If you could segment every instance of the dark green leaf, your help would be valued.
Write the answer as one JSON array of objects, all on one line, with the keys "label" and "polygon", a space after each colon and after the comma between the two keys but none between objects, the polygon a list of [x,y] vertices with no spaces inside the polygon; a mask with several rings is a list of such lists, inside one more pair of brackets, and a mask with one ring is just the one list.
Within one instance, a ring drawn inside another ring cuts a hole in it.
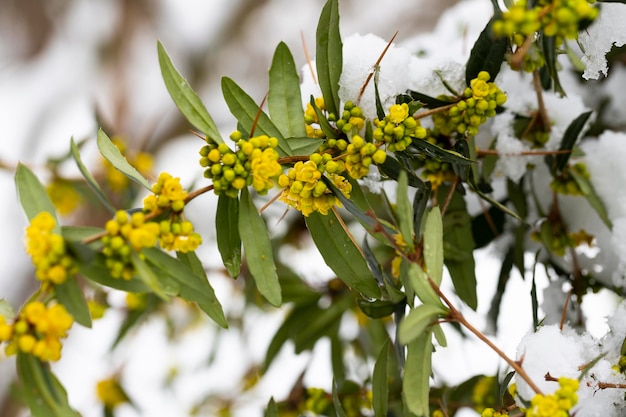
[{"label": "dark green leaf", "polygon": [[241,193],[241,198],[239,210],[239,231],[243,244],[247,265],[256,283],[259,292],[274,306],[280,306],[282,301],[281,290],[277,275],[270,241],[266,224],[258,212],[247,189],[245,187]]},{"label": "dark green leaf", "polygon": [[480,190],[478,187],[473,184],[470,184],[472,191],[476,192],[480,197],[499,209],[508,214],[519,220],[523,220],[517,213],[510,209],[506,206]]},{"label": "dark green leaf", "polygon": [[231,112],[234,116],[247,132],[250,132],[258,113],[259,115],[256,126],[256,132],[259,134],[264,134],[270,137],[276,137],[278,140],[277,150],[281,156],[291,156],[292,152],[287,142],[281,132],[271,120],[265,112],[259,110],[259,107],[252,98],[231,79],[227,77],[222,77],[222,89],[225,100]]},{"label": "dark green leaf", "polygon": [[151,187],[147,179],[146,179],[133,167],[121,153],[102,129],[99,129],[97,136],[97,142],[98,148],[103,157],[113,165],[118,170],[128,177],[149,190],[151,190]]},{"label": "dark green leaf", "polygon": [[591,206],[596,212],[600,218],[609,229],[612,229],[612,223],[608,216],[605,206],[595,190],[589,179],[575,169],[570,169],[569,173],[574,179],[580,190]]},{"label": "dark green leaf", "polygon": [[86,327],[91,328],[92,322],[91,317],[85,297],[74,276],[69,276],[63,284],[57,284],[54,286],[56,295],[58,300],[74,318],[78,323]]},{"label": "dark green leaf", "polygon": [[347,417],[347,415],[343,407],[339,398],[339,394],[337,385],[337,381],[333,378],[333,387],[332,392],[333,404],[335,411],[337,417]]},{"label": "dark green leaf", "polygon": [[340,34],[339,23],[339,15],[338,0],[328,0],[322,10],[316,31],[316,66],[319,84],[324,100],[326,109],[337,117],[340,117],[339,109],[340,101],[338,92],[339,88],[339,81],[342,70],[342,50],[343,46]]},{"label": "dark green leaf", "polygon": [[239,200],[236,198],[232,198],[225,195],[219,195],[216,214],[216,236],[218,248],[222,258],[224,265],[231,276],[235,278],[239,275],[241,263],[241,239],[239,233]]},{"label": "dark green leaf", "polygon": [[372,379],[372,402],[374,414],[376,416],[387,416],[389,388],[388,385],[388,375],[387,366],[389,351],[389,340],[383,346],[378,355],[374,367]]},{"label": "dark green leaf", "polygon": [[492,206],[472,219],[472,234],[475,240],[476,248],[481,248],[489,244],[497,237],[504,233],[505,215],[503,211],[496,207]]},{"label": "dark green leaf", "polygon": [[78,167],[81,173],[85,179],[87,183],[102,204],[112,213],[116,212],[115,208],[106,195],[102,190],[97,182],[93,176],[89,171],[84,165],[81,158],[79,150],[72,137],[70,147],[72,156]]},{"label": "dark green leaf", "polygon": [[556,37],[552,36],[545,36],[542,32],[541,40],[542,40],[541,44],[545,61],[545,67],[550,77],[553,82],[554,87],[554,91],[562,95],[566,95],[560,83],[558,72],[558,68],[556,46]]},{"label": "dark green leaf", "polygon": [[498,325],[498,319],[500,312],[501,304],[505,289],[508,282],[513,265],[514,253],[514,248],[512,245],[507,252],[501,266],[496,290],[494,296],[492,297],[490,309],[487,315],[487,320],[494,333],[497,331]]},{"label": "dark green leaf", "polygon": [[304,137],[292,137],[287,139],[288,144],[292,150],[293,156],[308,156],[313,153],[317,151],[320,146],[325,142],[325,139],[318,138]]},{"label": "dark green leaf", "polygon": [[144,249],[144,253],[148,262],[156,267],[160,273],[168,276],[175,281],[179,288],[179,293],[180,297],[188,301],[197,303],[200,308],[212,319],[221,326],[227,329],[228,325],[221,306],[206,276],[205,270],[195,252],[183,253],[177,253],[178,259],[171,257],[166,253],[156,248]]},{"label": "dark green leaf", "polygon": [[[429,304],[422,304],[410,310],[408,314],[400,323],[398,335],[400,343],[404,344],[408,344],[419,337],[421,335],[436,321],[438,317],[446,313],[446,309],[439,305]],[[430,330],[428,330],[428,334],[430,334]]]},{"label": "dark green leaf", "polygon": [[423,139],[414,138],[411,147],[412,147],[425,154],[430,157],[437,159],[443,162],[447,162],[463,166],[472,164],[476,162],[465,157],[457,152],[450,150],[446,150]]},{"label": "dark green leaf", "polygon": [[347,286],[360,292],[366,297],[372,299],[380,298],[380,289],[368,268],[365,260],[340,223],[334,212],[330,211],[325,217],[316,211],[306,218],[306,224],[317,247],[327,264]]},{"label": "dark green leaf", "polygon": [[430,391],[429,380],[432,369],[432,351],[431,332],[427,331],[419,336],[407,345],[407,352],[403,380],[403,390],[402,394],[409,412],[414,414],[419,417],[425,417],[429,415],[429,393]]},{"label": "dark green leaf", "polygon": [[406,171],[400,163],[394,158],[388,155],[385,161],[380,167],[380,170],[386,175],[394,180],[398,179],[401,171],[405,170],[408,175],[408,184],[413,187],[420,189],[424,189],[426,187],[424,182],[412,171]]},{"label": "dark green leaf", "polygon": [[31,220],[40,213],[46,211],[52,215],[56,222],[55,228],[53,230],[54,233],[60,234],[61,230],[60,226],[56,217],[56,210],[44,187],[38,179],[30,169],[21,163],[19,163],[15,175],[15,181],[18,194],[21,205],[29,220]]},{"label": "dark green leaf", "polygon": [[362,299],[358,299],[357,303],[362,312],[366,315],[371,318],[378,319],[390,316],[395,310],[397,303],[392,301],[382,300],[376,300],[372,302]]},{"label": "dark green leaf", "polygon": [[43,363],[33,355],[18,352],[17,357],[17,370],[20,381],[22,381],[22,387],[25,399],[34,417],[80,417],[80,414],[71,408],[69,404],[66,391],[55,376],[51,371],[49,365]]},{"label": "dark green leaf", "polygon": [[269,112],[274,123],[283,134],[284,137],[302,137],[306,136],[304,117],[300,88],[300,81],[293,57],[286,44],[282,41],[277,47],[274,54],[272,64],[269,71],[269,83],[268,104]]},{"label": "dark green leaf", "polygon": [[509,45],[509,41],[507,37],[495,38],[492,27],[495,17],[492,17],[487,24],[472,47],[468,61],[466,65],[466,85],[470,86],[470,81],[476,77],[480,71],[486,71],[491,75],[491,80],[495,79],[499,72]]},{"label": "dark green leaf", "polygon": [[326,137],[330,139],[339,137],[338,133],[330,124],[326,116],[322,112],[315,102],[314,96],[310,96],[310,103],[317,117],[319,122],[320,128]]},{"label": "dark green leaf", "polygon": [[[587,112],[583,113],[573,120],[568,126],[565,132],[559,148],[560,151],[571,151],[573,148],[585,125],[592,113],[592,110]],[[562,172],[570,158],[571,152],[570,153],[558,154],[556,157],[556,168],[558,172]]]},{"label": "dark green leaf", "polygon": [[164,83],[174,102],[180,111],[189,122],[196,128],[205,133],[212,142],[219,144],[224,142],[215,123],[208,112],[206,108],[198,96],[176,69],[164,48],[159,41],[157,45],[159,62]]},{"label": "dark green leaf", "polygon": [[265,417],[279,417],[278,410],[275,402],[273,397],[271,397],[266,409],[264,416]]},{"label": "dark green leaf", "polygon": [[339,325],[337,324],[331,327],[333,330],[329,336],[331,347],[330,345],[331,361],[331,367],[334,379],[341,387],[346,381],[346,365],[344,361],[345,353],[345,343],[343,339],[339,337]]},{"label": "dark green leaf", "polygon": [[430,198],[431,190],[431,183],[429,182],[424,183],[424,188],[418,188],[414,196],[413,205],[413,216],[414,236],[420,237],[421,231],[420,230],[423,218],[428,202]]},{"label": "dark green leaf", "polygon": [[378,82],[380,71],[380,67],[377,66],[375,70],[374,78],[375,96],[375,102],[377,114],[377,118],[382,121],[385,117],[385,111],[382,105],[382,103],[380,99],[378,86]]},{"label": "dark green leaf", "polygon": [[446,106],[451,104],[451,102],[435,98],[422,93],[416,91],[408,90],[407,92],[411,99],[423,103],[426,108],[432,109]]}]

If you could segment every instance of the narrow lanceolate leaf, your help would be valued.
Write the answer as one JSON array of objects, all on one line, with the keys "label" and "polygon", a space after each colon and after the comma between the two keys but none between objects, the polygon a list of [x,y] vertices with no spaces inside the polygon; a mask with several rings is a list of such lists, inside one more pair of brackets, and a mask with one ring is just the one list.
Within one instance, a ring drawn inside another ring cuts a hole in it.
[{"label": "narrow lanceolate leaf", "polygon": [[443,307],[441,300],[429,282],[426,274],[422,269],[418,263],[411,263],[408,270],[408,277],[412,288],[422,303]]},{"label": "narrow lanceolate leaf", "polygon": [[158,271],[161,277],[166,276],[170,278],[177,284],[178,290],[177,295],[187,301],[197,303],[200,308],[212,319],[219,325],[225,328],[227,327],[227,322],[220,304],[207,278],[203,267],[200,261],[194,252],[184,253],[177,253],[178,259],[173,257],[162,251],[156,248],[143,249],[147,263],[153,266],[154,270]]},{"label": "narrow lanceolate leaf", "polygon": [[49,365],[43,363],[33,355],[18,352],[17,356],[16,365],[18,376],[21,383],[22,393],[33,417],[80,417],[79,413],[72,409],[69,403],[66,391],[55,376],[51,371]]},{"label": "narrow lanceolate leaf", "polygon": [[383,346],[377,357],[373,372],[372,381],[372,399],[374,415],[377,416],[387,416],[388,404],[388,377],[387,366],[389,351],[389,340]]},{"label": "narrow lanceolate leaf", "polygon": [[287,140],[294,156],[307,156],[317,151],[320,145],[322,145],[325,141],[325,139],[314,138],[306,137],[290,137],[292,138],[287,138]]},{"label": "narrow lanceolate leaf", "polygon": [[99,129],[97,136],[97,145],[99,150],[103,157],[107,160],[118,170],[131,179],[151,191],[151,187],[147,179],[140,174],[127,160],[121,153],[102,129]]},{"label": "narrow lanceolate leaf", "polygon": [[328,0],[322,10],[316,32],[316,66],[319,83],[327,111],[339,117],[339,107],[340,101],[338,92],[339,88],[339,81],[342,69],[342,42],[339,27],[339,15],[338,0]]},{"label": "narrow lanceolate leaf", "polygon": [[413,210],[408,195],[408,177],[405,171],[401,171],[398,180],[397,186],[396,201],[397,213],[400,231],[403,239],[407,244],[410,250],[412,251],[414,247],[414,241],[413,232],[414,228],[413,223]]},{"label": "narrow lanceolate leaf", "polygon": [[[56,210],[44,187],[32,171],[27,167],[20,163],[17,168],[15,176],[15,181],[18,194],[21,205],[29,220],[31,220],[40,213],[44,211],[49,213],[56,219]],[[53,233],[60,234],[61,230],[58,220]]]},{"label": "narrow lanceolate leaf", "polygon": [[337,417],[347,417],[346,411],[344,410],[340,400],[339,397],[339,392],[337,384],[337,382],[334,378],[333,380],[332,387],[333,385],[332,392],[333,404],[335,411],[335,413]]},{"label": "narrow lanceolate leaf", "polygon": [[168,295],[163,287],[159,281],[159,279],[156,274],[144,260],[140,258],[138,254],[133,252],[131,257],[132,263],[137,272],[137,274],[142,281],[158,296],[167,302],[169,299]]},{"label": "narrow lanceolate leaf", "polygon": [[[571,151],[573,148],[585,125],[592,113],[592,110],[587,112],[583,113],[573,120],[568,126],[561,142],[559,150],[564,151]],[[565,167],[571,155],[571,152],[557,155],[556,158],[556,168],[558,172],[561,172]]]},{"label": "narrow lanceolate leaf", "polygon": [[570,169],[569,173],[574,179],[580,190],[591,206],[596,212],[600,218],[609,229],[612,229],[612,223],[608,216],[608,213],[604,204],[596,192],[589,179],[575,169]]},{"label": "narrow lanceolate leaf", "polygon": [[198,96],[176,69],[162,44],[159,41],[157,45],[159,62],[163,79],[167,89],[177,107],[189,122],[196,128],[207,135],[209,139],[218,144],[223,143],[223,140],[215,123]]},{"label": "narrow lanceolate leaf", "polygon": [[555,36],[546,36],[544,35],[539,38],[542,40],[541,45],[543,54],[545,61],[545,68],[547,71],[553,84],[554,91],[562,95],[565,95],[565,93],[559,79],[559,66],[558,64],[556,38]]},{"label": "narrow lanceolate leaf", "polygon": [[284,137],[305,137],[306,133],[300,89],[300,81],[293,57],[286,44],[282,41],[276,48],[269,74],[269,83],[268,106],[270,115],[272,120],[282,133]]},{"label": "narrow lanceolate leaf", "polygon": [[317,117],[319,122],[320,128],[324,134],[329,139],[338,138],[339,136],[338,132],[331,126],[329,121],[327,117],[321,110],[317,105],[313,96],[311,95],[310,99],[310,103]]},{"label": "narrow lanceolate leaf", "polygon": [[446,310],[440,306],[429,304],[424,304],[413,308],[401,322],[399,328],[399,341],[403,344],[407,344],[411,342],[421,335],[436,321],[438,317],[446,312]]},{"label": "narrow lanceolate leaf", "polygon": [[70,145],[70,148],[72,156],[76,163],[76,164],[87,183],[92,190],[100,201],[111,213],[115,213],[116,209],[102,190],[97,182],[93,176],[85,166],[82,161],[79,150],[72,137]]},{"label": "narrow lanceolate leaf", "polygon": [[277,406],[273,397],[271,397],[266,409],[264,416],[265,417],[278,417],[278,410]]},{"label": "narrow lanceolate leaf", "polygon": [[355,245],[344,230],[335,214],[331,211],[325,217],[316,211],[306,218],[306,224],[317,247],[326,263],[346,285],[362,293],[365,297],[376,299],[380,298],[381,293],[377,283],[368,268],[365,260]]},{"label": "narrow lanceolate leaf", "polygon": [[134,277],[130,280],[111,277],[110,271],[105,265],[104,256],[100,254],[87,262],[81,262],[79,266],[81,275],[90,280],[101,285],[123,291],[136,293],[149,292],[150,288],[142,281],[136,277]]},{"label": "narrow lanceolate leaf", "polygon": [[432,351],[431,332],[427,331],[420,335],[407,346],[407,354],[404,368],[403,383],[403,397],[409,412],[414,414],[419,417],[425,417],[429,415],[429,393],[430,391],[429,380],[432,369]]},{"label": "narrow lanceolate leaf", "polygon": [[76,281],[75,277],[72,276],[67,278],[65,282],[54,286],[56,295],[59,301],[74,318],[76,322],[86,327],[90,328],[92,324],[91,316],[83,292]]},{"label": "narrow lanceolate leaf", "polygon": [[426,267],[426,271],[432,280],[438,285],[440,285],[443,273],[444,256],[443,255],[443,226],[440,208],[437,206],[431,209],[426,220],[424,235],[424,246],[423,251]]},{"label": "narrow lanceolate leaf", "polygon": [[[279,140],[277,150],[281,156],[291,156],[292,152],[282,133],[264,111],[259,112],[259,107],[252,98],[231,79],[227,77],[222,77],[222,92],[230,111],[242,126],[244,130],[249,132],[256,121],[255,135],[265,134],[270,137],[275,137]],[[259,116],[257,120],[257,113]]]},{"label": "narrow lanceolate leaf", "polygon": [[231,198],[224,195],[219,195],[216,216],[216,237],[219,251],[224,265],[231,276],[235,278],[239,275],[241,263],[241,239],[239,233],[239,200],[236,198]]},{"label": "narrow lanceolate leaf", "polygon": [[264,221],[258,212],[247,189],[245,187],[241,193],[241,198],[239,210],[239,231],[243,244],[246,261],[249,269],[255,281],[259,291],[273,306],[280,306],[282,302],[281,288],[279,283],[272,251],[271,244],[266,225]]},{"label": "narrow lanceolate leaf", "polygon": [[477,39],[471,51],[466,67],[466,82],[468,86],[471,80],[477,77],[479,71],[487,71],[490,75],[493,81],[498,74],[508,48],[508,37],[495,38],[492,27],[495,17],[492,17]]},{"label": "narrow lanceolate leaf", "polygon": [[412,142],[411,147],[416,149],[431,157],[435,158],[443,162],[448,162],[453,164],[457,164],[462,166],[476,163],[476,161],[469,159],[455,151],[444,149],[423,139],[414,138]]}]

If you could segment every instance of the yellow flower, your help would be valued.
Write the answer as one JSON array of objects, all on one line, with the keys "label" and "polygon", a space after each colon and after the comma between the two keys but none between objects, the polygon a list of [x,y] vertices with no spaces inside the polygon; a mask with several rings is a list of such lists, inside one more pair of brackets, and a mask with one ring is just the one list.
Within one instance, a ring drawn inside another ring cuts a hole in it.
[{"label": "yellow flower", "polygon": [[82,198],[70,181],[60,179],[56,179],[46,186],[46,191],[58,212],[62,215],[66,215],[71,213],[79,206],[82,201]]},{"label": "yellow flower", "polygon": [[128,402],[128,398],[121,387],[118,380],[115,378],[109,378],[98,382],[96,388],[97,397],[107,409],[112,409],[121,404]]},{"label": "yellow flower", "polygon": [[403,122],[409,115],[409,111],[408,104],[404,103],[400,104],[396,104],[391,106],[389,110],[388,120],[397,125]]},{"label": "yellow flower", "polygon": [[267,148],[263,150],[255,148],[250,157],[251,168],[252,186],[259,194],[263,195],[274,186],[274,179],[278,177],[282,172],[282,167],[277,161],[279,157],[278,153],[272,148]]}]

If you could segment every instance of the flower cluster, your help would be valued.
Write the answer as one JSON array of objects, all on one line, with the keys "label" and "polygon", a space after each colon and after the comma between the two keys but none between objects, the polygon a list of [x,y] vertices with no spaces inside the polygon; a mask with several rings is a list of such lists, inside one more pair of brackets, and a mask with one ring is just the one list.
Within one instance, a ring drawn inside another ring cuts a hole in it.
[{"label": "flower cluster", "polygon": [[474,403],[474,407],[478,412],[482,412],[488,410],[487,406],[494,404],[497,402],[496,392],[497,388],[496,386],[497,380],[494,376],[482,376],[477,381],[472,390],[472,402]]},{"label": "flower cluster", "polygon": [[354,128],[357,132],[362,130],[365,124],[365,118],[361,109],[361,108],[355,105],[351,102],[345,102],[344,109],[341,119],[337,120],[336,127],[344,133],[351,134]]},{"label": "flower cluster", "polygon": [[470,80],[470,86],[464,90],[462,98],[454,105],[445,111],[433,114],[433,122],[437,130],[444,135],[450,135],[455,132],[462,135],[468,135],[473,136],[478,133],[478,127],[484,123],[490,117],[496,116],[496,108],[506,102],[506,96],[497,85],[489,81],[491,77],[487,71],[480,71],[476,78]]},{"label": "flower cluster", "polygon": [[424,166],[421,175],[429,181],[431,182],[432,189],[436,190],[439,186],[445,182],[449,182],[454,180],[455,174],[453,168],[449,163],[440,161],[435,159],[426,159],[424,162]]},{"label": "flower cluster", "polygon": [[496,411],[492,408],[486,408],[481,412],[481,417],[507,417],[509,414],[505,411]]},{"label": "flower cluster", "polygon": [[550,188],[555,192],[565,195],[582,195],[582,191],[574,178],[569,174],[569,170],[574,170],[577,174],[589,179],[590,175],[584,163],[578,163],[574,165],[566,167],[561,175],[554,177],[550,184]]},{"label": "flower cluster", "polygon": [[106,258],[106,265],[110,272],[112,277],[130,280],[135,273],[135,269],[132,263],[132,255],[133,251],[138,252],[143,248],[147,248],[155,246],[159,237],[160,229],[159,225],[154,222],[145,222],[145,215],[141,212],[136,212],[130,215],[125,211],[120,210],[116,214],[114,218],[106,223],[105,228],[108,234],[101,239],[104,246],[102,252]]},{"label": "flower cluster", "polygon": [[526,417],[565,417],[569,416],[569,411],[578,401],[577,391],[579,387],[579,380],[564,377],[560,377],[558,381],[560,388],[556,390],[554,394],[543,395],[538,393],[532,398],[530,406],[526,411]]},{"label": "flower cluster", "polygon": [[409,113],[409,108],[407,103],[392,105],[389,110],[389,114],[382,120],[376,119],[374,123],[376,127],[373,132],[374,139],[387,145],[387,149],[391,152],[402,151],[406,149],[412,142],[413,138],[424,139],[427,135],[427,131]]},{"label": "flower cluster", "polygon": [[144,206],[143,210],[147,212],[154,212],[160,209],[164,209],[170,207],[172,211],[179,212],[183,210],[185,205],[185,200],[188,194],[186,190],[185,191],[180,183],[180,178],[174,177],[163,171],[159,176],[156,183],[152,186],[152,193],[142,201]]},{"label": "flower cluster", "polygon": [[[514,37],[520,35],[525,38],[542,29],[546,36],[555,36],[568,39],[576,39],[580,29],[597,17],[598,9],[592,6],[593,1],[583,0],[540,0],[533,8],[528,8],[526,0],[517,0],[508,10],[503,12],[501,20],[495,21],[493,27],[494,33],[498,36]],[[520,40],[515,42],[519,44]]]},{"label": "flower cluster", "polygon": [[345,160],[345,167],[348,174],[351,177],[355,179],[359,179],[365,176],[369,173],[369,168],[372,163],[381,164],[386,160],[386,153],[371,142],[366,142],[360,135],[354,135],[350,144],[347,144]]},{"label": "flower cluster", "polygon": [[33,218],[30,224],[26,229],[26,251],[31,256],[33,263],[36,268],[36,277],[43,282],[50,282],[54,284],[59,284],[64,283],[68,276],[77,272],[77,268],[73,259],[67,252],[64,240],[62,236],[52,232],[56,225],[54,217],[49,212],[42,212]]},{"label": "flower cluster", "polygon": [[242,138],[241,132],[236,131],[231,134],[231,139],[235,141],[238,149],[236,152],[232,150],[225,144],[219,144],[209,143],[200,150],[200,165],[206,168],[204,176],[213,180],[214,192],[218,194],[224,194],[233,198],[237,196],[240,190],[247,186],[252,186],[259,194],[263,195],[274,186],[274,181],[282,172],[282,168],[278,162],[278,154],[275,149],[278,144],[277,138],[264,135],[253,137],[247,140]]},{"label": "flower cluster", "polygon": [[[325,138],[326,136],[319,126],[319,119],[313,107],[310,103],[307,103],[306,108],[304,112],[304,117],[305,123],[306,133],[308,137],[319,138]],[[325,106],[324,101],[322,97],[317,97],[319,98],[315,98],[315,105],[321,110],[325,110]]]},{"label": "flower cluster", "polygon": [[189,221],[182,221],[177,216],[176,218],[164,220],[159,223],[160,231],[160,244],[163,249],[176,251],[179,252],[193,252],[202,242],[202,238],[198,233],[194,231],[194,225]]},{"label": "flower cluster", "polygon": [[[307,216],[316,210],[325,216],[334,204],[339,204],[338,198],[334,196],[322,179],[322,176],[326,170],[325,166],[333,162],[328,154],[313,153],[308,161],[299,161],[285,174],[281,175],[278,180],[279,185],[284,188],[280,196],[280,200],[292,207],[302,212],[303,215]],[[329,173],[328,177],[338,189],[348,196],[352,188],[351,184],[342,176],[335,173]]]},{"label": "flower cluster", "polygon": [[4,317],[0,315],[0,342],[9,342],[6,348],[7,356],[20,352],[31,354],[43,361],[56,361],[60,359],[62,346],[60,339],[65,338],[73,323],[73,318],[61,304],[55,304],[49,307],[38,301],[26,304],[13,324],[9,325]]}]

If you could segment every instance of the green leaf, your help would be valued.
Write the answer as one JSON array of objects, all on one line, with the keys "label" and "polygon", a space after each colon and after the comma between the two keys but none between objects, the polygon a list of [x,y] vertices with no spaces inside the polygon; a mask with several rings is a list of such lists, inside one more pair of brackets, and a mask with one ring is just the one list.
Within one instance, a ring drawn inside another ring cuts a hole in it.
[{"label": "green leaf", "polygon": [[504,212],[508,214],[521,221],[523,220],[517,213],[506,206],[480,190],[479,187],[475,186],[474,184],[470,183],[471,189],[483,199]]},{"label": "green leaf", "polygon": [[440,298],[430,284],[427,276],[419,264],[412,262],[409,266],[407,273],[409,280],[411,286],[422,303],[432,305],[443,307]]},{"label": "green leaf", "polygon": [[388,386],[388,374],[387,367],[389,351],[389,340],[383,346],[378,355],[374,367],[372,381],[372,402],[374,414],[376,416],[387,416],[389,387]]},{"label": "green leaf", "polygon": [[472,164],[476,162],[463,156],[459,153],[451,150],[446,150],[423,139],[414,138],[410,146],[422,152],[428,156],[439,160],[443,162],[447,162],[463,166]]},{"label": "green leaf", "polygon": [[325,139],[318,138],[302,137],[292,137],[286,139],[289,145],[292,150],[293,156],[307,156],[317,151],[320,146],[325,142]]},{"label": "green leaf", "polygon": [[104,230],[103,228],[90,226],[62,226],[61,230],[63,238],[69,241],[78,242],[90,237],[101,234]]},{"label": "green leaf", "polygon": [[410,251],[412,251],[414,247],[414,241],[415,239],[413,235],[414,227],[413,220],[414,222],[413,209],[408,196],[408,177],[405,171],[401,171],[397,183],[396,204],[396,208],[400,232]]},{"label": "green leaf", "polygon": [[310,96],[310,103],[317,117],[319,122],[320,128],[324,134],[329,139],[338,138],[339,134],[337,130],[331,126],[327,118],[323,113],[317,105],[313,96]]},{"label": "green leaf", "polygon": [[366,297],[372,299],[379,299],[381,295],[380,288],[368,268],[366,261],[341,225],[335,213],[331,211],[325,216],[315,211],[305,218],[307,226],[316,245],[326,263],[345,284],[361,293]]},{"label": "green leaf", "polygon": [[174,66],[165,49],[162,44],[158,41],[157,46],[159,62],[163,79],[166,87],[175,104],[187,120],[196,128],[207,135],[210,140],[218,144],[220,144],[224,142],[215,123],[202,102],[198,96],[189,85],[187,81],[183,78]]},{"label": "green leaf", "polygon": [[398,180],[401,171],[406,171],[408,176],[408,184],[413,187],[420,189],[424,189],[426,186],[424,182],[412,171],[408,171],[402,166],[398,160],[388,155],[383,164],[379,166],[382,173],[395,180]]},{"label": "green leaf", "polygon": [[568,172],[574,179],[580,190],[591,206],[596,212],[600,218],[609,229],[612,229],[612,224],[605,207],[602,201],[595,190],[589,179],[575,169],[570,169]]},{"label": "green leaf", "polygon": [[322,10],[316,31],[316,66],[319,84],[324,100],[326,109],[337,117],[340,117],[339,110],[340,101],[338,92],[339,88],[339,81],[342,70],[342,50],[343,46],[340,33],[339,24],[339,15],[338,0],[328,0]]},{"label": "green leaf", "polygon": [[556,37],[552,36],[546,36],[542,32],[541,41],[542,39],[541,45],[545,62],[545,67],[550,77],[554,84],[554,91],[565,96],[565,92],[561,86],[558,71]]},{"label": "green leaf", "polygon": [[283,134],[284,137],[305,137],[306,133],[303,108],[300,90],[300,81],[293,57],[287,45],[283,42],[280,42],[275,51],[269,73],[269,83],[268,104],[269,112],[274,123]]},{"label": "green leaf", "polygon": [[74,318],[78,323],[86,327],[91,328],[92,324],[91,316],[82,290],[79,286],[75,277],[73,276],[67,278],[64,283],[54,285],[56,295],[58,300]]},{"label": "green leaf", "polygon": [[265,412],[264,417],[279,417],[277,405],[276,404],[273,397],[271,397],[269,401]]},{"label": "green leaf", "polygon": [[38,359],[32,355],[18,352],[16,362],[18,376],[21,382],[25,399],[32,413],[33,417],[80,417],[80,414],[70,407],[66,391],[51,371],[49,365],[43,363]]},{"label": "green leaf", "polygon": [[[571,151],[573,148],[585,125],[592,113],[592,110],[587,112],[583,113],[573,120],[568,126],[561,142],[559,150],[564,151]],[[562,172],[570,158],[571,152],[567,153],[556,155],[556,168],[558,172]]]},{"label": "green leaf", "polygon": [[468,61],[466,65],[466,85],[470,86],[470,81],[476,77],[480,71],[486,71],[491,75],[491,80],[495,79],[499,72],[509,45],[509,41],[507,37],[495,38],[492,27],[493,23],[496,18],[492,17],[487,24],[472,47]]},{"label": "green leaf", "polygon": [[441,100],[413,90],[408,90],[407,92],[411,99],[418,102],[423,103],[426,108],[432,109],[446,106],[452,103],[449,101]]},{"label": "green leaf", "polygon": [[159,278],[149,265],[134,251],[131,255],[132,263],[137,272],[137,274],[142,281],[150,288],[153,293],[161,298],[165,301],[169,301],[169,295],[173,295],[175,294],[169,293],[159,280]]},{"label": "green leaf", "polygon": [[347,415],[343,407],[339,398],[339,394],[338,389],[337,382],[333,377],[333,381],[332,385],[333,387],[332,392],[333,404],[335,412],[337,417],[347,417]]},{"label": "green leaf", "polygon": [[259,291],[273,306],[280,306],[282,302],[281,288],[279,283],[273,256],[271,244],[266,225],[264,221],[258,212],[247,189],[243,188],[241,194],[241,198],[239,210],[239,231],[243,244],[247,265],[255,281]]},{"label": "green leaf", "polygon": [[442,280],[444,259],[443,250],[443,226],[440,208],[437,206],[431,209],[427,217],[424,232],[424,241],[423,254],[426,267],[426,271],[432,280],[439,286]]},{"label": "green leaf", "polygon": [[[222,89],[225,100],[231,112],[246,131],[250,131],[259,112],[259,107],[252,98],[231,79],[227,77],[222,77]],[[281,156],[291,156],[292,152],[286,140],[281,132],[264,111],[260,111],[256,126],[256,132],[272,137],[276,137],[278,140],[277,150]]]},{"label": "green leaf", "polygon": [[420,236],[421,232],[420,230],[424,214],[430,198],[432,187],[430,182],[425,182],[423,188],[418,188],[414,196],[413,205],[413,218],[414,236]]},{"label": "green leaf", "polygon": [[72,137],[70,145],[70,148],[72,156],[79,170],[85,179],[87,183],[101,203],[105,206],[104,207],[112,213],[116,212],[115,208],[106,195],[102,190],[97,182],[93,176],[85,166],[82,161],[79,150]]},{"label": "green leaf", "polygon": [[151,190],[151,187],[147,179],[146,179],[131,165],[102,129],[99,129],[97,136],[97,145],[99,150],[103,157],[107,160],[118,170],[128,177],[149,190]]},{"label": "green leaf", "polygon": [[104,256],[99,254],[93,258],[87,261],[81,261],[79,264],[81,275],[90,280],[104,286],[128,292],[142,293],[143,292],[150,292],[149,287],[142,281],[135,277],[130,280],[112,278],[108,269],[105,265]]},{"label": "green leaf", "polygon": [[235,278],[239,276],[241,263],[241,239],[239,233],[239,200],[236,198],[231,198],[225,195],[219,195],[216,214],[216,236],[218,248],[224,265],[231,276]]},{"label": "green leaf", "polygon": [[3,298],[4,299],[0,299],[0,316],[4,317],[6,319],[13,319],[15,316],[15,312],[12,306],[7,300]]},{"label": "green leaf", "polygon": [[32,171],[27,167],[19,162],[15,176],[15,181],[18,194],[21,205],[29,220],[31,220],[40,213],[46,211],[52,215],[56,222],[53,232],[60,235],[61,229],[56,214],[55,208],[44,187]]},{"label": "green leaf", "polygon": [[161,250],[156,248],[148,248],[143,251],[148,263],[154,266],[161,275],[166,275],[175,281],[179,290],[177,294],[182,298],[190,302],[195,302],[213,320],[222,327],[227,328],[228,325],[221,306],[206,276],[205,270],[195,252],[181,253],[177,253],[178,259],[174,258]]},{"label": "green leaf", "polygon": [[389,316],[395,312],[398,303],[393,301],[383,300],[376,300],[372,302],[362,299],[358,299],[357,303],[362,312],[366,315],[371,318],[378,319]]},{"label": "green leaf", "polygon": [[376,108],[377,114],[377,118],[382,121],[385,117],[385,111],[382,104],[379,93],[378,84],[379,77],[380,71],[380,67],[376,65],[374,76],[375,101]]},{"label": "green leaf", "polygon": [[403,395],[408,411],[419,417],[425,417],[429,415],[429,393],[430,391],[429,380],[432,369],[432,352],[431,331],[420,334],[417,338],[407,345],[407,352],[403,380]]},{"label": "green leaf", "polygon": [[296,353],[300,353],[308,349],[312,349],[317,342],[323,337],[327,336],[337,329],[345,312],[354,305],[352,297],[343,297],[335,300],[326,308],[308,311],[310,318],[306,320],[307,326],[301,326],[305,321],[303,316],[299,316],[299,324],[292,336]]},{"label": "green leaf", "polygon": [[[400,343],[407,344],[411,342],[421,335],[424,334],[425,330],[433,324],[439,316],[445,314],[447,310],[440,306],[431,304],[422,304],[410,310],[407,316],[400,322],[398,335]],[[430,330],[428,332],[430,335]]]}]

